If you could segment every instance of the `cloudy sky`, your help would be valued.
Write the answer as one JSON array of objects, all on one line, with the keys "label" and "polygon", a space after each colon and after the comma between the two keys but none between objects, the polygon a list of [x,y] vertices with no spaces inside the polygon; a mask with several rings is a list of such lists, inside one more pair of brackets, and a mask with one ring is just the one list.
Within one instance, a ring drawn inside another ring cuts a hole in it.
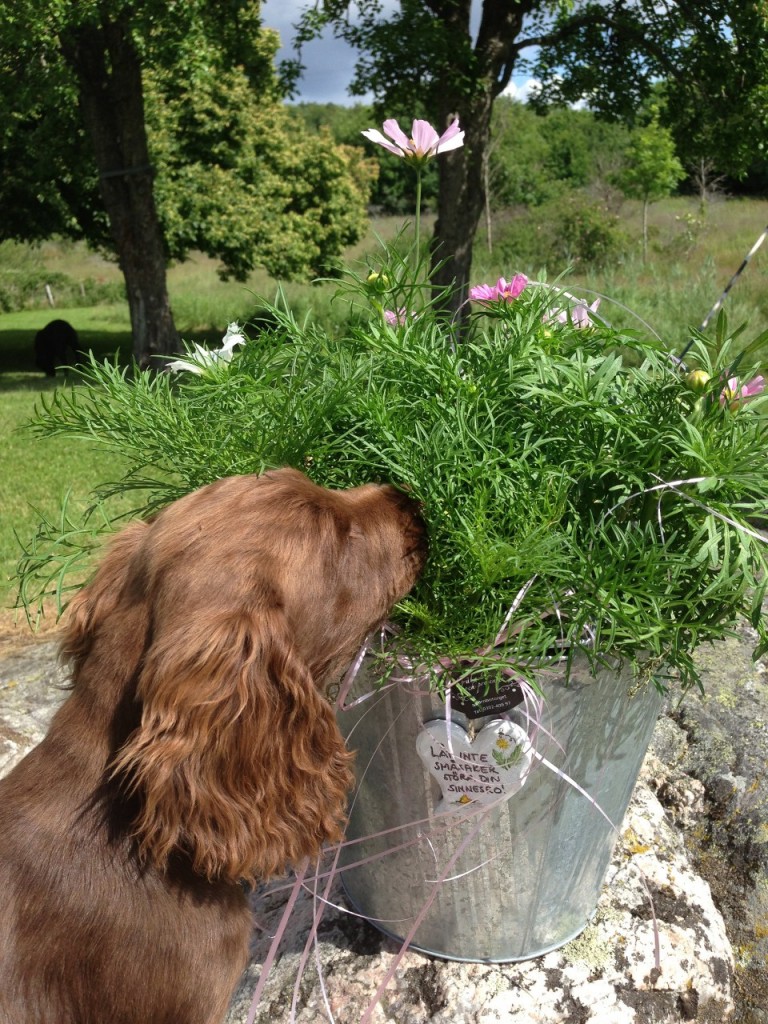
[{"label": "cloudy sky", "polygon": [[[296,98],[300,101],[327,102],[342,104],[362,102],[364,98],[350,97],[346,89],[352,78],[357,53],[341,40],[335,39],[328,30],[323,38],[305,45],[303,55],[305,70]],[[292,26],[298,18],[302,9],[308,5],[308,0],[264,0],[262,7],[263,24],[279,32],[283,47],[278,54],[278,59],[294,56],[291,41],[293,34]],[[532,81],[523,77],[516,77],[504,93],[523,100]]]}]

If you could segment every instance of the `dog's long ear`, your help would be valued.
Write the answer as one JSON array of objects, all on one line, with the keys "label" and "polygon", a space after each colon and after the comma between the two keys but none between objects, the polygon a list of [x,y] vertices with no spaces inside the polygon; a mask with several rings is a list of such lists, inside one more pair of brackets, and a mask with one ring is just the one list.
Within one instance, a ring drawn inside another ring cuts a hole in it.
[{"label": "dog's long ear", "polygon": [[176,627],[154,639],[141,673],[138,695],[143,704],[141,724],[119,753],[114,770],[139,798],[141,808],[136,825],[141,854],[162,868],[175,850],[185,851],[197,873],[212,878],[257,880],[284,873],[287,867],[318,856],[324,842],[340,839],[346,795],[352,780],[350,761],[330,705],[321,697],[306,666],[293,649],[284,616],[278,607],[258,607],[237,612],[215,613],[198,631]]},{"label": "dog's long ear", "polygon": [[[125,589],[128,584],[128,566],[145,537],[148,526],[144,521],[137,521],[124,529],[113,539],[92,580],[76,594],[67,607],[62,636],[61,655],[76,667],[85,659],[101,631],[106,632],[106,622],[114,612],[125,593]],[[119,641],[118,633],[129,634],[134,648],[141,648],[134,624],[127,628],[122,630],[113,629],[109,630],[113,641]]]}]

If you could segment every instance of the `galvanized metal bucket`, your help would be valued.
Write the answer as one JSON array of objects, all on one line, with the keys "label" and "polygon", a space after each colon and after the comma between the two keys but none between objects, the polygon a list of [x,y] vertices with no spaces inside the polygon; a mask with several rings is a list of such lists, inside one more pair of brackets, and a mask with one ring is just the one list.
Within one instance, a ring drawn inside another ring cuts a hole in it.
[{"label": "galvanized metal bucket", "polygon": [[[356,750],[357,788],[351,802],[347,840],[341,858],[343,884],[351,904],[384,933],[432,955],[461,961],[504,962],[528,959],[555,949],[578,935],[593,915],[612,853],[662,703],[653,683],[638,686],[630,670],[601,670],[593,677],[585,658],[566,683],[564,677],[541,680],[545,701],[538,726],[522,704],[505,714],[473,719],[453,710],[447,727],[445,703],[436,695],[411,692],[407,686],[395,685],[338,716],[350,749]],[[365,663],[351,697],[376,689],[376,662]],[[518,753],[511,767],[507,753]]]}]

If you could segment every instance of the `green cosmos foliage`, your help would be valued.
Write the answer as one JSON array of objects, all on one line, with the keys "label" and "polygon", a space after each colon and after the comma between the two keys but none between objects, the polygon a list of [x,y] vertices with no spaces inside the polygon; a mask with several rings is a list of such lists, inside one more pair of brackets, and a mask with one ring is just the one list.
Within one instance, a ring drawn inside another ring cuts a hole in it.
[{"label": "green cosmos foliage", "polygon": [[[704,391],[693,391],[685,373],[657,341],[595,323],[585,329],[551,315],[568,304],[555,286],[528,286],[516,301],[477,305],[463,336],[407,274],[408,260],[393,252],[390,259],[349,278],[339,299],[366,311],[339,337],[276,307],[270,329],[254,336],[232,358],[192,372],[125,374],[112,365],[93,362],[81,372],[86,387],[58,392],[39,412],[34,431],[87,437],[129,459],[129,473],[102,486],[92,505],[104,516],[111,495],[135,488],[138,511],[149,512],[216,477],[293,464],[327,487],[346,487],[374,480],[393,481],[418,497],[429,529],[430,555],[422,580],[393,614],[405,641],[426,660],[471,658],[493,643],[511,607],[508,643],[499,649],[520,670],[582,648],[595,658],[617,656],[645,662],[662,679],[675,674],[685,688],[698,681],[691,655],[698,645],[729,635],[739,615],[747,614],[767,645],[760,610],[765,587],[766,549],[752,521],[764,512],[768,490],[768,427],[763,396],[730,407],[718,399],[727,379],[735,373],[745,382],[753,377],[747,346],[734,369],[733,334],[721,318],[716,352],[699,337],[686,360],[710,373]],[[28,550],[22,569],[26,599],[61,586],[60,531],[51,525]],[[401,325],[389,325],[384,310],[405,308]],[[493,676],[500,663],[484,653],[479,666]]]}]

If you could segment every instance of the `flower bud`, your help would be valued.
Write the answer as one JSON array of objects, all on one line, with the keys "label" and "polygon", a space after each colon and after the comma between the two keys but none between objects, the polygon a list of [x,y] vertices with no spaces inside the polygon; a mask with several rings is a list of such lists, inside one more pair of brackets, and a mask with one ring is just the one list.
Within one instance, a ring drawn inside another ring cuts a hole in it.
[{"label": "flower bud", "polygon": [[710,375],[705,371],[701,369],[694,369],[687,374],[685,379],[690,389],[696,392],[703,392],[706,388],[710,380]]},{"label": "flower bud", "polygon": [[385,293],[388,289],[390,285],[390,281],[387,275],[373,270],[368,276],[366,280],[366,284],[371,291],[381,294]]}]

